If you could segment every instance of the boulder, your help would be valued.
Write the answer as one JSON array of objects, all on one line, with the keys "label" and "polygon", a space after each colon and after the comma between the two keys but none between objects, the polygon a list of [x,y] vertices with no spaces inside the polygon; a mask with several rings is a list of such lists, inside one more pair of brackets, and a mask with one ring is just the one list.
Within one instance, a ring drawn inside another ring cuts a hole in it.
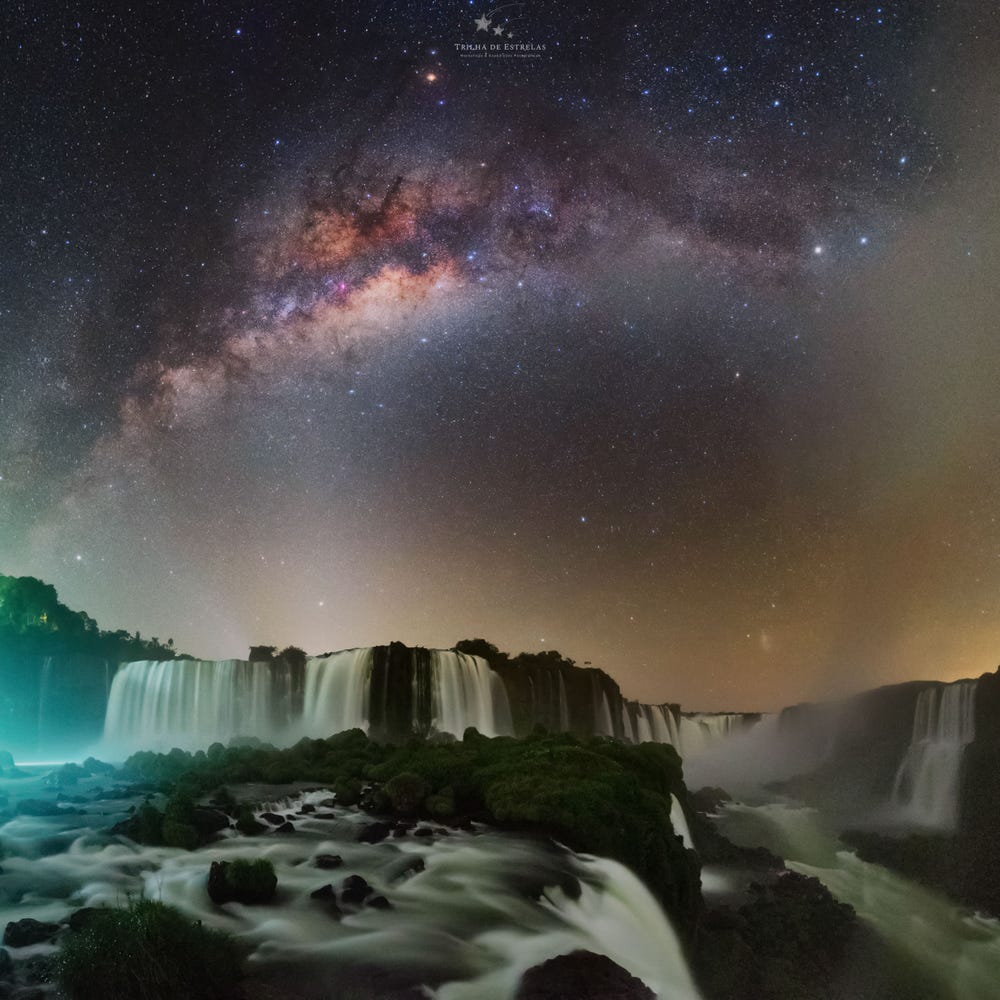
[{"label": "boulder", "polygon": [[192,824],[202,838],[208,838],[228,828],[230,824],[229,817],[223,812],[217,809],[202,807],[196,807],[193,812]]},{"label": "boulder", "polygon": [[516,996],[516,1000],[613,1000],[655,1000],[655,994],[645,984],[607,957],[582,950],[551,959],[530,969],[524,974]]},{"label": "boulder", "polygon": [[341,856],[328,854],[319,854],[313,860],[313,865],[318,868],[325,870],[335,869],[343,864],[343,860]]},{"label": "boulder", "polygon": [[60,932],[60,924],[41,922],[32,918],[24,918],[19,920],[10,922],[6,925],[3,942],[7,946],[17,948],[24,947],[49,941]]},{"label": "boulder", "polygon": [[341,891],[341,901],[350,904],[359,905],[364,901],[366,897],[372,894],[373,890],[364,878],[355,874],[347,877],[344,881]]},{"label": "boulder", "polygon": [[363,843],[373,844],[383,841],[391,833],[392,829],[391,824],[381,821],[376,821],[366,826],[359,837],[359,841]]},{"label": "boulder", "polygon": [[310,893],[311,899],[322,900],[335,900],[336,893],[332,884],[328,883],[315,890]]},{"label": "boulder", "polygon": [[367,898],[365,905],[380,910],[387,910],[392,908],[392,905],[387,898],[381,895],[375,895]]},{"label": "boulder", "polygon": [[101,912],[97,907],[83,907],[73,912],[65,921],[70,930],[76,932],[84,929],[91,922],[95,915]]},{"label": "boulder", "polygon": [[284,822],[285,822],[285,817],[271,812],[265,812],[260,814],[260,818],[272,826],[278,826]]},{"label": "boulder", "polygon": [[295,827],[290,821],[285,821],[275,828],[274,832],[278,834],[289,834],[297,832]]},{"label": "boulder", "polygon": [[262,859],[254,862],[241,861],[231,862],[212,862],[208,878],[207,891],[212,901],[219,905],[230,902],[238,902],[248,904],[266,903],[274,896],[277,886],[277,880],[270,862]]},{"label": "boulder", "polygon": [[87,771],[91,774],[113,774],[115,770],[115,766],[90,756],[85,759],[82,766]]}]

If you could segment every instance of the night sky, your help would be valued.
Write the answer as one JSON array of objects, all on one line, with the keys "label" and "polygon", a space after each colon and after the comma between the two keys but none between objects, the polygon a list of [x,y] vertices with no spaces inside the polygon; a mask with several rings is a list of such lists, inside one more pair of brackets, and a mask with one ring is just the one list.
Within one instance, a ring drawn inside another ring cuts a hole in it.
[{"label": "night sky", "polygon": [[1000,200],[997,181],[1000,51],[995,14],[987,3],[548,2],[228,3],[177,1],[132,5],[7,2],[0,16],[0,572],[41,576],[108,628],[140,629],[203,657],[244,656],[250,642],[295,643],[315,652],[393,640],[441,646],[478,634],[509,650],[550,648],[609,669],[629,696],[704,709],[764,709],[895,680],[977,675],[1000,662]]}]

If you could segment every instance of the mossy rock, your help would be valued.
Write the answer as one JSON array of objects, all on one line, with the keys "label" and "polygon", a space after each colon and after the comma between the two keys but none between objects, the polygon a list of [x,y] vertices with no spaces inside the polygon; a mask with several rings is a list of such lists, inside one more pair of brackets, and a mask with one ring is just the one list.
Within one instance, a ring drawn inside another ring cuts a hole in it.
[{"label": "mossy rock", "polygon": [[266,859],[259,859],[252,861],[240,859],[231,862],[213,862],[210,869],[207,886],[208,893],[213,902],[220,905],[230,902],[238,902],[246,904],[260,904],[269,902],[276,892],[277,880],[272,863]]}]

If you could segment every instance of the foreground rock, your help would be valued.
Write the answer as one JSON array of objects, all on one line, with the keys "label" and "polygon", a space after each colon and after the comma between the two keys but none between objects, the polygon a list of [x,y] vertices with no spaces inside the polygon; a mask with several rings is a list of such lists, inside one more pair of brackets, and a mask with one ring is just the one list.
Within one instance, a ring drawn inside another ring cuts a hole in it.
[{"label": "foreground rock", "polygon": [[233,902],[252,904],[266,903],[272,899],[277,887],[277,879],[270,863],[262,859],[254,862],[242,861],[227,862],[223,861],[211,863],[207,886],[208,896],[218,905]]},{"label": "foreground rock", "polygon": [[24,947],[49,941],[60,932],[60,925],[52,923],[41,922],[32,918],[25,918],[20,920],[9,922],[6,926],[3,942],[7,946],[17,948]]},{"label": "foreground rock", "polygon": [[655,995],[645,984],[605,956],[586,951],[576,951],[566,955],[558,956],[528,970],[523,977],[515,1000],[619,1000],[655,1000]]}]

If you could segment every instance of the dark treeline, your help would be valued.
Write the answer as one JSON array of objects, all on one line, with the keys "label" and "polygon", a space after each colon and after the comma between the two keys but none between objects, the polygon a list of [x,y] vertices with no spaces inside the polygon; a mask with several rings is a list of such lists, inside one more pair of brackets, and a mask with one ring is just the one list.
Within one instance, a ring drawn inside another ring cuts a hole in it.
[{"label": "dark treeline", "polygon": [[15,577],[0,575],[0,652],[27,655],[46,655],[69,654],[86,655],[112,661],[157,660],[175,659],[181,656],[174,648],[173,638],[163,642],[158,638],[143,639],[138,632],[132,634],[125,630],[108,631],[100,629],[96,621],[85,612],[73,610],[61,603],[53,586],[33,577]]}]

